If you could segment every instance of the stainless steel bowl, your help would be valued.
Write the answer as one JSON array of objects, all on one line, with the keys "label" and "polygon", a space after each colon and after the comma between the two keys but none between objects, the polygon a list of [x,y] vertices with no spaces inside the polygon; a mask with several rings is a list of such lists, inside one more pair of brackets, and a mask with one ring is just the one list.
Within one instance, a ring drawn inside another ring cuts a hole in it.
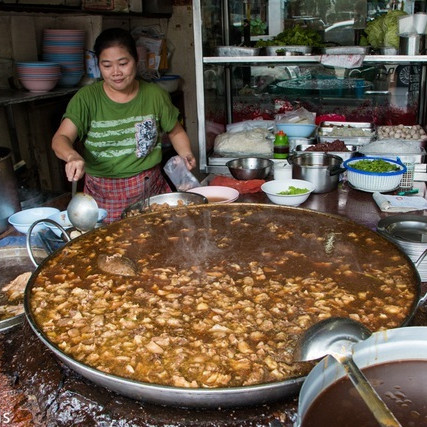
[{"label": "stainless steel bowl", "polygon": [[233,177],[239,180],[264,179],[271,173],[274,162],[271,160],[263,158],[251,157],[246,158],[238,158],[228,161],[226,165]]}]

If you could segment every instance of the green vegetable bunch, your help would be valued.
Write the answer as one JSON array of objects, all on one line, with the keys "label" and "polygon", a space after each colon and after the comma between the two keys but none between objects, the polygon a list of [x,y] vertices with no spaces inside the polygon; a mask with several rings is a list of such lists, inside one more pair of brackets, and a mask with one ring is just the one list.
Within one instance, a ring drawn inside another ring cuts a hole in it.
[{"label": "green vegetable bunch", "polygon": [[288,190],[282,191],[276,194],[281,195],[297,195],[306,193],[310,190],[306,188],[298,188],[294,186],[289,186]]},{"label": "green vegetable bunch", "polygon": [[285,29],[284,31],[280,33],[271,40],[260,40],[256,43],[255,47],[278,46],[299,46],[322,47],[322,39],[320,34],[316,31],[312,29],[303,27],[297,25],[294,27]]},{"label": "green vegetable bunch", "polygon": [[364,44],[368,44],[374,48],[389,47],[399,48],[399,29],[398,27],[399,17],[407,14],[406,12],[399,10],[389,10],[387,13],[367,23],[365,30],[367,43],[361,43]]},{"label": "green vegetable bunch", "polygon": [[355,169],[367,172],[373,172],[380,173],[393,172],[401,169],[396,165],[388,162],[381,159],[376,159],[374,160],[361,160],[351,164],[351,167]]}]

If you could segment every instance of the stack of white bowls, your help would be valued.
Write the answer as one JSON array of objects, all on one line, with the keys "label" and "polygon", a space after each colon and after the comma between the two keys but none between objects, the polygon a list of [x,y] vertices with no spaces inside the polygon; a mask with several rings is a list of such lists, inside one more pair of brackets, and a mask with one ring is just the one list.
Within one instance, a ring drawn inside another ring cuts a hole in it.
[{"label": "stack of white bowls", "polygon": [[60,63],[62,75],[58,83],[59,86],[66,87],[72,87],[77,85],[80,81],[84,73],[84,52],[85,34],[84,30],[64,29],[45,29],[43,33],[43,60]]},{"label": "stack of white bowls", "polygon": [[39,61],[37,62],[17,62],[16,65],[17,76],[23,86],[31,92],[40,93],[49,91],[56,86],[61,76],[61,72],[60,65],[56,63]]}]

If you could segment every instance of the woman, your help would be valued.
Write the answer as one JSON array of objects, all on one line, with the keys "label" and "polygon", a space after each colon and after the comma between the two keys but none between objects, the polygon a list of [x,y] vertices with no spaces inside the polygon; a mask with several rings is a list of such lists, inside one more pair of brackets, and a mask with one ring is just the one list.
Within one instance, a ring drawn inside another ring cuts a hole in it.
[{"label": "woman", "polygon": [[[196,166],[196,161],[192,152],[188,136],[178,120],[179,110],[172,105],[169,94],[155,84],[136,79],[138,57],[135,42],[130,33],[122,29],[112,28],[104,31],[97,37],[94,48],[103,80],[82,88],[70,100],[62,121],[52,140],[52,147],[57,157],[65,161],[66,175],[69,181],[78,181],[86,172],[84,192],[93,196],[101,208],[105,208],[108,212],[107,223],[119,219],[123,209],[145,195],[152,195],[171,191],[161,172],[161,133],[166,131],[177,154],[183,158],[189,171]],[[79,154],[73,146],[77,138],[84,143],[83,155]]]}]

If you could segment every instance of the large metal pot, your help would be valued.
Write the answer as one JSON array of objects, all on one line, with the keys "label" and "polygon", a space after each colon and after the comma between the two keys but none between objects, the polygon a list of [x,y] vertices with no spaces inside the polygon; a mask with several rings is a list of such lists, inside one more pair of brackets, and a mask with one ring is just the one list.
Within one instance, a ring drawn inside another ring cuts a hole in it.
[{"label": "large metal pot", "polygon": [[[412,361],[422,361],[427,369],[427,327],[404,327],[406,328],[393,329],[374,333],[371,337],[354,345],[353,350],[353,358],[359,368],[363,369],[378,365],[395,363],[389,371],[389,375],[397,370],[405,369],[405,362]],[[346,372],[342,365],[328,355],[320,362],[316,366],[306,378],[299,395],[298,416],[295,426],[304,426],[303,420],[315,400],[327,389],[341,379],[346,376]],[[324,405],[324,411],[331,413],[332,424],[336,421],[334,408],[336,409],[344,399],[344,394],[342,399],[330,401],[330,405]],[[409,395],[410,389],[403,387],[399,389],[399,384],[393,383],[387,394],[392,397],[388,402],[393,400],[391,393],[400,393]],[[353,404],[345,409],[349,421],[355,418],[357,412],[351,413],[357,407],[353,400]],[[411,374],[414,378],[411,385],[416,386],[415,378],[422,373],[413,370]],[[375,376],[377,386],[386,379]],[[359,420],[357,425],[367,425]],[[422,396],[424,391],[419,390]],[[324,394],[323,399],[328,395]]]},{"label": "large metal pot", "polygon": [[306,180],[312,182],[315,186],[314,193],[324,193],[332,191],[337,188],[340,176],[340,174],[345,170],[339,166],[343,163],[343,159],[340,156],[320,152],[303,152],[305,153],[295,154],[288,157],[288,161],[292,166],[292,178]]},{"label": "large metal pot", "polygon": [[[136,236],[151,236],[152,246],[147,244],[143,252],[146,258],[151,250],[164,255],[155,258],[165,266],[170,255],[165,248],[173,246],[168,238],[174,236],[167,227],[169,223],[178,230],[194,230],[193,239],[182,239],[185,250],[173,251],[173,262],[184,268],[185,262],[192,261],[196,256],[202,266],[206,260],[203,254],[218,254],[214,258],[231,264],[242,257],[242,250],[259,260],[271,252],[283,254],[291,243],[293,251],[297,247],[314,260],[325,259],[327,253],[331,260],[344,255],[350,264],[364,262],[355,255],[357,242],[348,240],[347,234],[341,231],[351,231],[361,236],[367,232],[382,249],[387,251],[387,256],[376,258],[387,260],[400,253],[408,261],[402,260],[413,285],[414,299],[406,304],[404,324],[412,318],[420,295],[419,277],[415,268],[403,252],[390,242],[370,230],[340,216],[326,214],[306,209],[266,205],[246,204],[204,205],[172,209],[170,214],[155,212],[134,216],[92,231],[73,240],[44,260],[32,276],[26,289],[24,304],[27,318],[35,333],[54,354],[78,373],[98,384],[128,397],[145,400],[156,404],[201,407],[223,407],[259,404],[295,395],[304,380],[302,376],[277,382],[240,387],[200,388],[172,387],[137,381],[103,372],[77,360],[63,352],[47,335],[38,324],[32,308],[33,289],[38,276],[55,263],[64,267],[66,262],[74,264],[87,260],[87,254],[81,252],[82,244],[95,245],[101,252],[104,239],[108,234],[115,235],[123,233],[127,240],[130,231]],[[220,234],[215,224],[216,216],[223,214],[227,220],[231,211],[237,218],[246,218],[254,211],[253,228],[242,230],[242,235],[234,235],[229,220]],[[280,239],[272,227],[273,223],[296,231],[293,242]],[[213,246],[224,233],[227,240],[228,251],[205,251]],[[321,239],[306,241],[300,235],[314,236],[320,233]],[[320,250],[312,249],[316,243],[321,245]],[[366,254],[365,246],[356,252]],[[328,239],[328,244],[324,247],[323,239]],[[286,271],[291,271],[289,262]],[[153,227],[159,227],[157,234]]]},{"label": "large metal pot", "polygon": [[11,152],[10,148],[0,147],[0,180],[1,184],[0,189],[0,234],[8,228],[8,217],[19,210],[20,210],[20,206],[17,181],[15,176],[12,161]]}]

